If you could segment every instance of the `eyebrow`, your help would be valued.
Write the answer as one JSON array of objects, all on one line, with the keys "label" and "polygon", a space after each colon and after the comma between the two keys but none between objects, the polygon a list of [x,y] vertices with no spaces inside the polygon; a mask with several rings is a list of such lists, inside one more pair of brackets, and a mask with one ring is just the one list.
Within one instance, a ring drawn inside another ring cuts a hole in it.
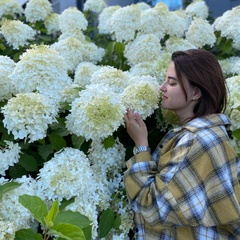
[{"label": "eyebrow", "polygon": [[168,76],[167,79],[172,79],[177,81],[178,80],[174,77],[170,76]]}]

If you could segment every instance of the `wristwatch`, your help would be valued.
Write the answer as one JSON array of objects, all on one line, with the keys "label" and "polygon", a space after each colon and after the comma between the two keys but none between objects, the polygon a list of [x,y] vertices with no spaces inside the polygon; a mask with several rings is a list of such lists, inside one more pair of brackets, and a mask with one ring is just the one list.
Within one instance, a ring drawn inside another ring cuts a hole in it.
[{"label": "wristwatch", "polygon": [[150,152],[151,152],[151,149],[147,146],[135,146],[133,149],[133,154],[135,155],[139,153],[140,152],[147,152],[145,151]]}]

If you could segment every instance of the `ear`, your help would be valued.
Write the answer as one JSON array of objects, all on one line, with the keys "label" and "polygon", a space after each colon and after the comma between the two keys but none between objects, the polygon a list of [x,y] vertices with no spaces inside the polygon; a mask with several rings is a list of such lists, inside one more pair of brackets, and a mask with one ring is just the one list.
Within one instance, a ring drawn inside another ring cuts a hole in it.
[{"label": "ear", "polygon": [[192,100],[195,101],[200,99],[202,95],[201,90],[199,88],[195,87],[193,95]]}]

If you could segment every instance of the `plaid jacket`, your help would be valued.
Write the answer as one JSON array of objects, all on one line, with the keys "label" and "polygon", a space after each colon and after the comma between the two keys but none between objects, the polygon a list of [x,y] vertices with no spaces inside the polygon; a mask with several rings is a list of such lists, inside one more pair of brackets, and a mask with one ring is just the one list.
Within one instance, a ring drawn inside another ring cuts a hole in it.
[{"label": "plaid jacket", "polygon": [[213,114],[203,118],[196,118],[185,125],[170,131],[162,140],[152,155],[147,152],[142,152],[131,158],[127,163],[128,168],[124,175],[124,181],[128,197],[134,213],[134,219],[136,231],[136,239],[141,240],[152,240],[156,239],[161,240],[207,240],[240,239],[240,188],[238,180],[240,173],[240,160],[236,153],[230,145],[228,136],[226,129],[230,124],[229,119],[223,114]]}]

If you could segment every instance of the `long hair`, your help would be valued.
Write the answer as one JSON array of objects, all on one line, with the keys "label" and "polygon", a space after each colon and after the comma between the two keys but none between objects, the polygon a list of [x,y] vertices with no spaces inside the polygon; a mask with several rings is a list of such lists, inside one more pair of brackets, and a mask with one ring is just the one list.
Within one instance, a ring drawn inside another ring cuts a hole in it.
[{"label": "long hair", "polygon": [[227,91],[224,77],[219,63],[215,56],[212,53],[205,50],[197,49],[191,49],[186,51],[177,51],[172,54],[172,60],[175,65],[175,70],[180,84],[184,92],[187,100],[187,96],[184,83],[187,81],[191,84],[190,85],[198,87],[201,91],[202,95],[200,99],[193,109],[194,117],[199,117],[214,113],[220,113],[224,111],[226,107],[227,97]]}]

